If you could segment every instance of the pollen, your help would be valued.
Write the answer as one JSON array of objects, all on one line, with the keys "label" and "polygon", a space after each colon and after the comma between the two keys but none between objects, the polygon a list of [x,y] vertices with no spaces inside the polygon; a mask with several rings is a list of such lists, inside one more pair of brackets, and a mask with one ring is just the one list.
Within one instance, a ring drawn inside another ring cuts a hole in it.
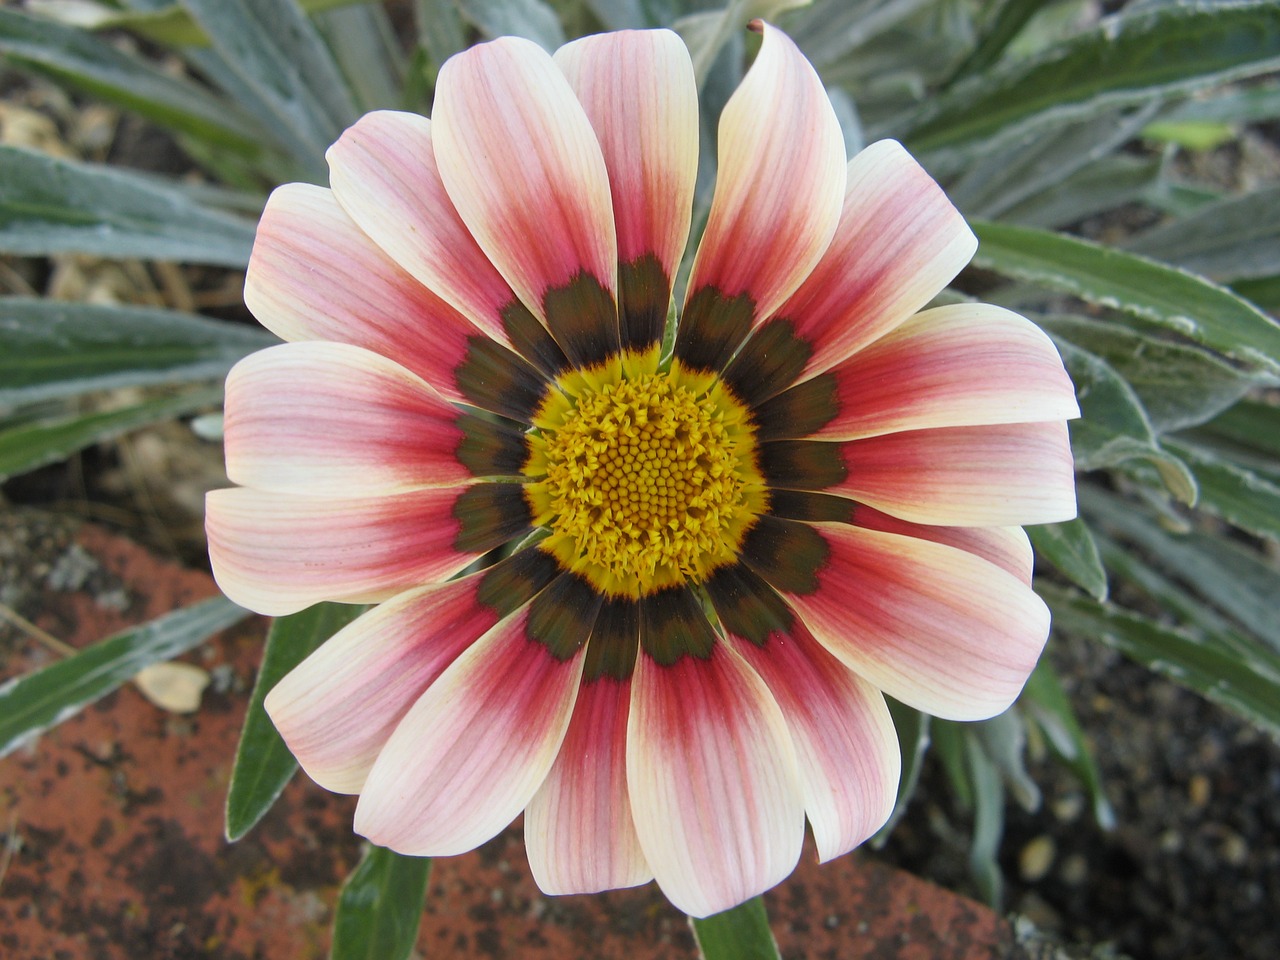
[{"label": "pollen", "polygon": [[581,573],[606,594],[638,597],[677,583],[702,581],[713,569],[735,560],[744,534],[761,510],[764,491],[755,463],[754,432],[740,404],[707,375],[644,369],[649,365],[617,363],[614,370],[566,384],[566,398],[539,435],[525,473],[537,474],[525,487],[538,521],[552,532],[547,545],[568,569]]}]

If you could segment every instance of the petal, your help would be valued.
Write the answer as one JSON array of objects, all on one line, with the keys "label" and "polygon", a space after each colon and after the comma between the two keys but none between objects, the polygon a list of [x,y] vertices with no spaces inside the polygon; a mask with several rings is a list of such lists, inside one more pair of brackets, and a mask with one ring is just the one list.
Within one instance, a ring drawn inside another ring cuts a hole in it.
[{"label": "petal", "polygon": [[498,621],[495,610],[476,601],[477,576],[405,592],[370,611],[334,635],[278,683],[268,695],[264,704],[275,726],[307,774],[327,790],[343,793],[359,793],[372,765],[398,723],[422,693],[460,653]]},{"label": "petal", "polygon": [[849,496],[895,516],[920,523],[978,526],[1039,524],[1067,520],[1076,516],[1074,468],[1065,422],[943,428],[890,434],[841,445],[847,477],[828,491]]},{"label": "petal", "polygon": [[[206,527],[214,576],[226,596],[253,611],[272,616],[288,615],[322,600],[363,603],[378,602],[404,590],[447,577],[484,552],[527,529],[527,508],[521,516],[519,493],[504,505],[506,526],[490,524],[485,536],[469,536],[468,525],[475,522],[459,509],[460,487],[419,490],[391,496],[339,499],[308,497],[241,488],[212,491],[206,499]],[[481,487],[518,487],[512,484],[485,484]],[[471,488],[461,488],[464,497]]]},{"label": "petal", "polygon": [[1027,585],[1031,586],[1034,561],[1034,553],[1028,536],[1020,526],[961,527],[912,523],[889,515],[859,503],[854,509],[852,521],[855,526],[913,537],[953,546],[982,558],[1009,572]]},{"label": "petal", "polygon": [[758,414],[762,422],[779,424],[771,436],[788,436],[786,424],[804,422],[794,404],[834,406],[836,413],[813,437],[847,440],[893,432],[940,427],[1067,420],[1079,415],[1073,385],[1051,340],[1031,322],[1003,308],[982,304],[962,304],[931,309],[912,318],[825,375],[791,389],[763,405]]},{"label": "petal", "polygon": [[627,752],[627,780],[639,842],[662,890],[677,908],[692,916],[703,917],[729,908],[777,884],[791,872],[799,858],[804,829],[804,810],[794,749],[781,712],[760,678],[725,644],[716,644],[707,659],[687,655],[665,667],[646,654],[639,657],[633,681]]},{"label": "petal", "polygon": [[[900,701],[944,719],[967,720],[985,719],[1004,711],[1017,696],[1035,665],[1048,634],[1049,610],[1030,588],[1007,572],[963,550],[910,537],[835,524],[815,525],[829,552],[818,572],[816,589],[786,597],[815,637],[851,670]],[[777,586],[773,570],[758,571]]]},{"label": "petal", "polygon": [[698,110],[696,82],[687,48],[677,34],[665,29],[606,33],[583,38],[559,48],[554,57],[582,105],[598,139],[608,173],[618,244],[620,302],[625,346],[641,347],[660,339],[674,278],[689,235],[699,144]]},{"label": "petal", "polygon": [[546,323],[570,358],[578,363],[598,362],[617,344],[616,318],[608,315],[614,308],[617,247],[608,174],[594,131],[565,76],[541,47],[525,39],[506,37],[471,48],[447,61],[440,71],[433,112],[435,153],[441,176],[456,209],[482,249],[530,310]]},{"label": "petal", "polygon": [[972,256],[978,243],[963,219],[940,188],[898,142],[882,140],[866,148],[849,164],[847,190],[838,228],[823,257],[794,295],[776,310],[778,319],[791,325],[810,350],[805,369],[806,376],[819,374],[885,334],[923,307],[955,277]]},{"label": "petal", "polygon": [[305,184],[285,184],[272,193],[261,218],[245,282],[245,302],[263,325],[286,340],[329,340],[357,345],[397,360],[453,400],[464,399],[453,372],[466,354],[468,340],[479,331],[464,317],[399,267],[355,225],[327,189]]},{"label": "petal", "polygon": [[547,894],[585,893],[635,886],[654,877],[641,850],[632,819],[625,766],[630,683],[606,677],[582,685],[565,740],[549,775],[525,811],[524,833],[531,870],[540,889]]},{"label": "petal", "polygon": [[232,482],[267,490],[333,497],[358,494],[393,493],[420,486],[456,485],[471,477],[454,453],[463,436],[457,424],[459,414],[423,381],[396,362],[357,347],[339,343],[309,342],[286,344],[260,351],[239,362],[228,375],[225,414],[227,472]]},{"label": "petal", "polygon": [[773,27],[756,21],[752,26],[764,33],[757,59],[723,110],[718,127],[718,175],[709,217],[692,270],[677,347],[679,358],[696,369],[720,369],[753,324],[776,310],[809,274],[830,242],[838,221],[845,188],[845,153],[840,127],[820,78],[789,37]]},{"label": "petal", "polygon": [[358,227],[407,272],[491,336],[503,342],[509,342],[500,315],[517,298],[475,242],[445,190],[435,161],[432,121],[418,115],[392,111],[374,111],[357,120],[327,152],[331,184],[336,199]]},{"label": "petal", "polygon": [[557,659],[543,644],[526,636],[527,615],[519,613],[505,620],[467,649],[414,704],[385,745],[367,778],[355,813],[355,829],[374,843],[410,856],[447,856],[467,852],[497,834],[524,809],[550,770],[565,734],[574,705],[584,658],[582,649],[566,660]]}]

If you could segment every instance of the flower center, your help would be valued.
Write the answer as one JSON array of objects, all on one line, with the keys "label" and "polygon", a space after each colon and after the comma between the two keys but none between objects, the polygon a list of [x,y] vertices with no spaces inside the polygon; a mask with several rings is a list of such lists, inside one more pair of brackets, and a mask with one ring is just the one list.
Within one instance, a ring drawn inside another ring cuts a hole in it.
[{"label": "flower center", "polygon": [[568,569],[581,573],[606,594],[638,597],[680,582],[700,582],[715,568],[734,560],[743,536],[763,507],[764,488],[755,464],[754,432],[741,405],[709,375],[656,370],[656,357],[630,357],[561,379],[562,396],[544,408],[525,472],[533,481],[525,487],[537,521],[553,532],[546,545]]}]

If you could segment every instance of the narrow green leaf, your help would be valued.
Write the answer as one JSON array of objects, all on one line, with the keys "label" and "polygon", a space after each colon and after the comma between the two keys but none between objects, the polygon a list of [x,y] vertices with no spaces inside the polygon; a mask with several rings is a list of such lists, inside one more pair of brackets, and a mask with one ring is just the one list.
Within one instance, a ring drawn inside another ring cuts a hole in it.
[{"label": "narrow green leaf", "polygon": [[131,257],[243,267],[247,263],[254,235],[253,225],[248,221],[199,206],[181,191],[164,188],[152,178],[111,167],[63,160],[17,148],[0,146],[0,249],[5,252],[33,256],[74,252],[110,257]]},{"label": "narrow green leaf", "polygon": [[191,314],[150,308],[69,303],[40,299],[6,298],[0,301],[0,409],[107,388],[206,381],[223,377],[232,364],[249,353],[279,341],[256,327],[215,321]]},{"label": "narrow green leaf", "polygon": [[1262,122],[1280,117],[1280,84],[1262,82],[1248,87],[1234,86],[1180,103],[1163,114],[1164,120],[1175,123],[1200,122],[1234,124]]},{"label": "narrow green leaf", "polygon": [[1242,297],[1264,309],[1273,312],[1280,312],[1280,274],[1274,274],[1270,276],[1253,279],[1235,281],[1231,284],[1232,290]]},{"label": "narrow green leaf", "polygon": [[1280,683],[1237,656],[1205,644],[1184,631],[1160,624],[1136,613],[1067,593],[1045,584],[1039,589],[1054,610],[1054,629],[1073,635],[1093,639],[1121,652],[1156,673],[1176,682],[1237,713],[1275,737],[1280,737]]},{"label": "narrow green leaf", "polygon": [[335,918],[331,960],[406,960],[413,950],[423,910],[431,863],[430,858],[406,857],[384,848],[370,845],[360,863],[346,881],[339,896]]},{"label": "narrow green leaf", "polygon": [[1244,400],[1226,410],[1210,422],[1189,434],[1197,443],[1220,449],[1250,469],[1270,477],[1274,482],[1280,482],[1280,407],[1253,400]]},{"label": "narrow green leaf", "polygon": [[433,68],[432,79],[434,83],[434,74],[449,57],[467,47],[466,29],[455,3],[450,0],[415,0],[415,19],[419,44],[429,57]]},{"label": "narrow green leaf", "polygon": [[931,746],[930,723],[932,718],[927,714],[906,706],[891,698],[885,698],[892,716],[902,755],[902,769],[894,808],[887,821],[869,841],[873,849],[881,849],[889,838],[893,830],[905,814],[918,786],[924,760]]},{"label": "narrow green leaf", "polygon": [[996,63],[1009,45],[1032,17],[1044,7],[1043,0],[1006,0],[1000,6],[989,28],[983,35],[974,49],[954,72],[953,81],[981,72]]},{"label": "narrow green leaf", "polygon": [[250,614],[221,596],[177,611],[94,644],[72,656],[33,673],[9,680],[0,689],[0,757],[48,729],[74,715],[88,704],[113,691],[148,665],[177,657]]},{"label": "narrow green leaf", "polygon": [[268,633],[260,667],[250,699],[234,763],[227,797],[225,831],[228,841],[238,841],[262,818],[278,798],[297,769],[297,763],[262,707],[267,693],[290,671],[321,644],[362,612],[364,607],[322,602],[292,616],[275,619]]},{"label": "narrow green leaf", "polygon": [[985,221],[970,222],[981,243],[973,263],[1011,278],[1033,282],[1080,297],[1089,302],[1120,310],[1178,333],[1238,360],[1280,373],[1280,324],[1226,289],[1181,270],[1105,246],[1052,232]]},{"label": "narrow green leaf", "polygon": [[456,0],[458,8],[464,18],[473,24],[487,37],[492,38],[509,35],[527,38],[537,43],[550,53],[566,42],[559,17],[554,9],[542,0]]},{"label": "narrow green leaf", "polygon": [[703,919],[690,918],[690,922],[702,960],[780,960],[780,954],[770,928],[766,909],[762,898],[756,897],[734,908]]},{"label": "narrow green leaf", "polygon": [[358,116],[357,106],[338,68],[314,26],[294,0],[182,0],[185,7],[209,36],[214,48],[231,70],[237,74],[265,112],[275,118],[292,154],[309,166],[321,163],[324,152]]},{"label": "narrow green leaf", "polygon": [[1064,180],[1007,207],[1000,218],[1005,221],[1031,227],[1061,228],[1131,203],[1143,200],[1158,187],[1162,164],[1160,157],[1137,157],[1126,155],[1106,156],[1082,168]]},{"label": "narrow green leaf", "polygon": [[260,133],[232,102],[227,101],[188,81],[181,80],[81,30],[38,19],[8,10],[0,10],[0,55],[16,66],[30,69],[139,114],[163,126],[245,152],[257,153]]},{"label": "narrow green leaf", "polygon": [[314,18],[316,25],[332,52],[361,111],[365,112],[378,109],[396,109],[401,106],[404,81],[404,54],[385,10],[371,2],[328,11]]},{"label": "narrow green leaf", "polygon": [[997,859],[1004,831],[1005,789],[999,767],[987,753],[976,732],[967,727],[962,734],[969,779],[973,786],[974,798],[974,823],[969,852],[969,870],[985,902],[998,912],[1002,910],[1004,879]]},{"label": "narrow green leaf", "polygon": [[1137,102],[1270,71],[1280,65],[1280,8],[1268,1],[1233,5],[1188,3],[1162,7],[1153,11],[1107,18],[1097,29],[1062,43],[1031,59],[1015,61],[962,83],[929,102],[909,124],[907,144],[916,153],[953,148],[1006,133],[1030,121],[1046,122],[1084,114],[1099,108]]},{"label": "narrow green leaf", "polygon": [[220,402],[223,389],[219,386],[150,400],[115,410],[0,426],[0,480],[64,459],[76,451],[155,422],[171,419]]},{"label": "narrow green leaf", "polygon": [[1168,438],[1166,446],[1190,465],[1196,476],[1200,492],[1199,506],[1257,536],[1280,542],[1280,485],[1209,449]]},{"label": "narrow green leaf", "polygon": [[1086,522],[1078,517],[1068,522],[1031,526],[1026,529],[1036,553],[1047,560],[1067,578],[1099,601],[1107,598],[1107,577],[1094,540]]}]

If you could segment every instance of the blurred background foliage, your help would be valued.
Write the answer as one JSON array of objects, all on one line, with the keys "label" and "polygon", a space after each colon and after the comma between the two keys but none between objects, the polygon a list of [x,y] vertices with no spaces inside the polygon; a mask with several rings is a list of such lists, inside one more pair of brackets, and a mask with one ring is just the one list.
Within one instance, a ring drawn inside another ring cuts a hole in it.
[{"label": "blurred background foliage", "polygon": [[[0,124],[0,266],[0,446],[0,477],[19,500],[39,473],[158,424],[217,459],[219,386],[232,363],[274,339],[251,324],[238,299],[257,212],[273,185],[296,179],[327,183],[324,149],[364,111],[385,107],[429,112],[438,65],[473,41],[504,34],[523,34],[548,48],[600,29],[673,26],[689,43],[702,90],[703,140],[695,225],[704,220],[714,178],[716,117],[754,54],[745,22],[763,16],[787,29],[821,73],[843,124],[849,154],[882,137],[901,139],[948,191],[982,241],[976,260],[944,297],[999,302],[1035,319],[1055,339],[1077,386],[1083,417],[1070,426],[1080,482],[1080,518],[1029,530],[1038,555],[1037,588],[1053,608],[1055,634],[1099,643],[1196,692],[1276,738],[1280,735],[1280,567],[1280,327],[1270,314],[1280,308],[1280,3],[1257,0],[1057,0],[492,0],[32,0],[0,9],[0,59],[8,67]],[[998,903],[1002,878],[996,859],[1006,802],[1035,809],[1041,794],[1025,763],[1029,743],[1053,754],[1080,779],[1099,825],[1114,823],[1104,784],[1063,684],[1046,658],[1009,714],[963,726],[896,709],[906,766],[895,824],[916,788],[925,754],[937,755],[958,807],[972,812],[971,869],[983,894]],[[151,664],[191,648],[239,613],[225,601],[210,601],[85,650],[0,691],[0,744],[8,750]],[[233,779],[227,834],[244,835],[296,770],[261,710],[263,690],[352,615],[322,606],[274,624]],[[340,906],[335,956],[379,930],[392,932],[381,956],[394,957],[415,927],[427,870],[380,853],[359,867]],[[218,478],[186,477],[187,525],[156,523],[153,535],[199,555],[199,495]],[[135,475],[152,469],[139,446],[120,454]],[[363,890],[397,892],[371,913]]]}]

